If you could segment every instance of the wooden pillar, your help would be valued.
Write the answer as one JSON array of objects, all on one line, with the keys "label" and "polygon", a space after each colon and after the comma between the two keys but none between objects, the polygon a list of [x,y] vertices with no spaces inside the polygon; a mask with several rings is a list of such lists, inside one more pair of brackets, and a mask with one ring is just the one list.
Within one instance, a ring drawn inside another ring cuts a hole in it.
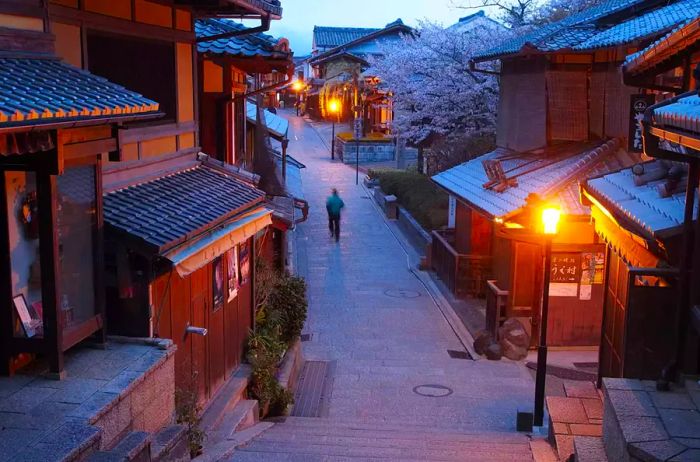
[{"label": "wooden pillar", "polygon": [[107,341],[106,316],[105,283],[104,278],[105,271],[104,254],[104,228],[102,172],[102,155],[98,154],[96,159],[95,170],[95,196],[96,218],[96,228],[94,231],[95,239],[93,249],[93,256],[94,266],[93,270],[94,276],[95,306],[96,310],[95,314],[100,315],[101,319],[102,327],[95,335],[97,343],[106,346]]},{"label": "wooden pillar", "polygon": [[10,375],[11,371],[10,367],[12,355],[11,348],[11,342],[14,335],[13,328],[13,312],[14,308],[11,302],[12,298],[12,275],[9,240],[8,217],[9,212],[7,201],[6,184],[4,171],[0,170],[0,252],[8,257],[0,259],[0,298],[7,302],[0,305],[0,349],[0,375]]},{"label": "wooden pillar", "polygon": [[45,169],[41,169],[37,174],[37,195],[39,214],[39,227],[42,305],[44,316],[44,331],[46,350],[49,361],[50,374],[55,378],[64,378],[63,363],[63,320],[61,315],[60,298],[60,264],[57,213],[57,185],[56,176],[51,174]]}]

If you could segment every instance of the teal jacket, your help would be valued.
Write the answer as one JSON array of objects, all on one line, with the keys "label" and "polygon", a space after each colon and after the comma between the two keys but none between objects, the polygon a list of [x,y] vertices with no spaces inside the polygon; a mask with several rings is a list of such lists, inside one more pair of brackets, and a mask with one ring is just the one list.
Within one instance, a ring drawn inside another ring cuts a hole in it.
[{"label": "teal jacket", "polygon": [[327,211],[330,216],[339,216],[341,210],[344,206],[344,202],[342,200],[337,194],[332,194],[334,195],[329,196],[326,202],[326,207]]}]

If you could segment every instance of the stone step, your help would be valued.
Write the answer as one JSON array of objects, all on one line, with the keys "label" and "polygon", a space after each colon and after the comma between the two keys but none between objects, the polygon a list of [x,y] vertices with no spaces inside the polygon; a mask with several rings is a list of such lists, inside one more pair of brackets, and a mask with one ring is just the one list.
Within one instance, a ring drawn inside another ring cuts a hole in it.
[{"label": "stone step", "polygon": [[389,439],[407,440],[419,438],[425,441],[435,441],[443,443],[451,443],[449,442],[468,444],[481,443],[492,444],[510,444],[523,447],[528,445],[528,439],[524,435],[496,433],[477,433],[467,434],[446,432],[414,431],[403,429],[374,429],[343,427],[300,427],[282,424],[277,424],[274,428],[264,434],[262,438],[282,437],[287,436],[295,438],[311,438],[323,436],[345,436],[359,438],[366,438]]},{"label": "stone step", "polygon": [[388,447],[376,446],[355,446],[351,444],[339,445],[327,444],[301,443],[284,442],[280,444],[267,443],[254,440],[250,445],[237,449],[232,460],[236,460],[236,453],[243,452],[262,454],[278,453],[282,454],[313,455],[393,459],[442,460],[470,462],[475,461],[485,462],[490,461],[516,460],[524,462],[533,460],[529,451],[526,447],[521,452],[508,453],[504,459],[504,453],[498,445],[492,445],[487,448],[471,448],[458,450],[442,449]]},{"label": "stone step", "polygon": [[190,461],[189,449],[186,432],[186,426],[177,424],[168,426],[162,429],[153,436],[151,443],[151,462],[171,462]]},{"label": "stone step", "polygon": [[108,451],[99,451],[94,453],[87,458],[87,462],[150,462],[150,440],[150,434],[146,432],[137,431],[129,433],[120,440],[113,448]]},{"label": "stone step", "polygon": [[216,427],[221,421],[226,413],[234,408],[239,401],[246,398],[246,392],[249,381],[251,370],[249,365],[243,363],[227,381],[212,400],[202,415],[200,422],[200,428],[207,433]]},{"label": "stone step", "polygon": [[260,422],[249,428],[235,433],[228,439],[212,444],[205,445],[203,454],[196,458],[197,462],[217,462],[228,459],[238,446],[247,444],[252,440],[276,424],[269,422]]},{"label": "stone step", "polygon": [[330,429],[353,430],[392,432],[432,435],[442,435],[446,438],[476,436],[481,439],[486,438],[495,442],[520,442],[527,443],[528,439],[525,435],[507,432],[488,431],[486,432],[478,430],[461,431],[450,428],[428,427],[420,425],[403,424],[396,422],[389,422],[346,420],[340,420],[320,418],[288,417],[276,420],[278,429],[292,427],[299,431],[306,429],[319,429],[326,430]]},{"label": "stone step", "polygon": [[472,441],[451,441],[447,439],[425,439],[418,435],[395,437],[391,435],[370,436],[342,435],[333,435],[293,434],[281,432],[268,431],[255,440],[255,443],[280,445],[286,442],[297,444],[305,443],[338,446],[354,446],[386,448],[426,449],[431,450],[440,449],[461,452],[465,450],[472,451],[489,451],[496,446],[502,454],[517,454],[530,451],[529,444],[525,443],[514,444],[504,443]]},{"label": "stone step", "polygon": [[605,450],[603,441],[601,437],[576,436],[574,439],[574,446],[575,462],[608,462],[608,459]]}]

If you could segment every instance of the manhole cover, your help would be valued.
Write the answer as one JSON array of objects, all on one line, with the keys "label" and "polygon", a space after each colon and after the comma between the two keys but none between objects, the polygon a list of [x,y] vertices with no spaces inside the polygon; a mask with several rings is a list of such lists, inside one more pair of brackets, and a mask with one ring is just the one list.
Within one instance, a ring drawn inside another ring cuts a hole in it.
[{"label": "manhole cover", "polygon": [[465,351],[451,350],[447,350],[448,355],[452,358],[455,359],[462,359],[469,360],[473,359],[469,353]]},{"label": "manhole cover", "polygon": [[410,290],[396,289],[384,290],[384,294],[390,297],[399,298],[407,298],[407,299],[420,297],[420,293],[415,291]]},{"label": "manhole cover", "polygon": [[451,395],[454,391],[448,387],[442,385],[430,384],[420,385],[413,388],[414,393],[418,394],[422,396],[431,397],[445,397]]}]

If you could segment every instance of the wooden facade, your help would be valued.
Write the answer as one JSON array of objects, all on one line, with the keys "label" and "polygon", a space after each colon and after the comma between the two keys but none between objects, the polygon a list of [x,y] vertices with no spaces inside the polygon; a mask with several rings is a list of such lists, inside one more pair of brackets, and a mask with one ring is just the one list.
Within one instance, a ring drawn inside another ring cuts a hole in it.
[{"label": "wooden facade", "polygon": [[[232,130],[244,124],[245,114],[238,125],[217,121],[217,111],[199,101],[201,71],[195,44],[194,21],[199,11],[187,2],[136,0],[53,0],[37,2],[9,1],[0,6],[0,47],[3,51],[55,53],[58,58],[160,103],[158,114],[106,117],[102,120],[47,126],[45,135],[51,142],[40,153],[32,146],[11,156],[0,155],[0,207],[7,211],[0,226],[0,244],[11,257],[0,268],[0,294],[4,300],[0,322],[2,330],[0,373],[9,374],[39,353],[46,356],[56,377],[63,376],[62,352],[90,336],[103,343],[107,332],[134,336],[172,338],[179,348],[176,355],[177,387],[195,387],[202,404],[216,392],[242,360],[244,340],[253,323],[255,236],[247,239],[249,274],[235,294],[220,306],[213,304],[213,262],[183,278],[162,259],[149,259],[137,248],[129,248],[120,243],[120,237],[103,232],[103,170],[114,184],[155,180],[185,155],[193,158],[200,148],[200,120]],[[19,290],[30,304],[36,301],[43,317],[43,335],[19,335],[19,325],[10,303]],[[21,242],[21,231],[13,222],[25,191],[32,192],[38,212],[38,235],[32,243]],[[233,140],[219,144],[207,134],[201,142],[224,160],[236,161]],[[69,189],[94,198],[89,209],[72,210],[63,199]],[[125,262],[138,282],[127,286],[129,295],[123,296],[115,268]],[[207,328],[208,336],[185,335],[187,325]],[[68,315],[64,312],[75,297],[86,308]],[[11,144],[13,133],[1,129],[0,149]],[[221,10],[241,13],[244,2],[231,2]],[[245,90],[245,75],[229,81]],[[30,301],[28,284],[41,280]],[[28,263],[28,252],[37,254],[35,266]]]}]

